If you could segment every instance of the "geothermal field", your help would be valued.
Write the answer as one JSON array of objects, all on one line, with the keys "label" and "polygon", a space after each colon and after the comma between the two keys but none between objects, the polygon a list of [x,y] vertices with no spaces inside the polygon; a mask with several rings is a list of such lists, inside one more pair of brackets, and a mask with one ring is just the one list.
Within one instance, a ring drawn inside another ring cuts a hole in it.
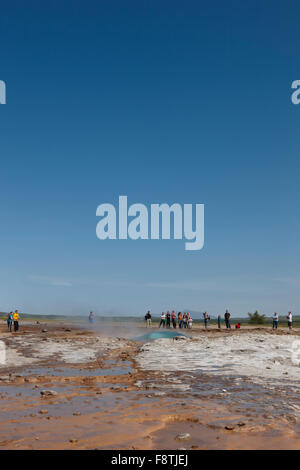
[{"label": "geothermal field", "polygon": [[6,362],[0,366],[0,449],[279,449],[300,449],[300,404],[299,400],[300,370],[298,353],[300,334],[297,329],[290,332],[283,328],[275,332],[268,328],[245,327],[239,331],[213,328],[207,331],[202,328],[181,331],[150,329],[131,324],[86,326],[74,323],[51,322],[43,323],[23,322],[18,333],[8,333],[3,323],[0,332],[0,340],[5,344]]}]

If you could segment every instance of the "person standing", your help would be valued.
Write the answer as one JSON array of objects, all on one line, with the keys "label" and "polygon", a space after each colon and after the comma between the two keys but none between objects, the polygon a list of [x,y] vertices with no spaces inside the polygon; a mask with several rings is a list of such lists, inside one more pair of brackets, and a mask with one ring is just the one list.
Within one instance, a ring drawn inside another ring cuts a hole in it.
[{"label": "person standing", "polygon": [[188,328],[191,329],[192,329],[192,325],[193,321],[191,316],[189,313],[188,316],[189,314],[188,319]]},{"label": "person standing", "polygon": [[8,315],[7,319],[8,331],[11,332],[12,330],[13,316],[13,312],[10,312]]},{"label": "person standing", "polygon": [[221,329],[221,317],[219,314],[217,320],[218,325],[218,329]]},{"label": "person standing", "polygon": [[287,315],[288,322],[288,326],[289,330],[292,330],[292,312],[288,312],[288,317]]},{"label": "person standing", "polygon": [[227,309],[224,316],[226,327],[227,329],[231,329],[230,320],[230,316],[231,316],[228,310]]},{"label": "person standing", "polygon": [[206,312],[203,313],[204,321],[205,329],[209,328],[208,327],[210,317],[208,313]]},{"label": "person standing", "polygon": [[19,329],[19,314],[17,309],[13,315],[14,330],[16,333]]},{"label": "person standing", "polygon": [[164,312],[162,312],[161,316],[160,325],[159,323],[159,328],[160,328],[162,324],[163,328],[165,328],[166,318],[166,316]]},{"label": "person standing", "polygon": [[93,324],[94,322],[94,313],[91,311],[89,315],[89,323]]},{"label": "person standing", "polygon": [[277,313],[275,312],[273,315],[273,324],[272,328],[273,330],[278,328],[278,323],[279,317]]},{"label": "person standing", "polygon": [[146,324],[147,329],[149,326],[151,329],[152,325],[152,317],[150,311],[148,311],[145,316]]},{"label": "person standing", "polygon": [[182,329],[183,325],[183,316],[181,312],[179,312],[178,315],[178,320],[179,328]]},{"label": "person standing", "polygon": [[184,313],[183,318],[183,325],[185,329],[187,328],[188,318],[186,313]]},{"label": "person standing", "polygon": [[176,320],[176,312],[173,310],[171,315],[173,328],[175,328],[175,330],[177,325]]},{"label": "person standing", "polygon": [[166,327],[169,328],[170,328],[171,320],[171,316],[169,311],[167,311],[166,318]]}]

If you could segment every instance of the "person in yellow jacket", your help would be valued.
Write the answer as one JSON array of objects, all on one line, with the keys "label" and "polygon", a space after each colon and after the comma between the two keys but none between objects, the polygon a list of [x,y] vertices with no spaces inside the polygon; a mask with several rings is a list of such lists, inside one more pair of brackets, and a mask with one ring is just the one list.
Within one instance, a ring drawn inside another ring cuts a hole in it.
[{"label": "person in yellow jacket", "polygon": [[19,314],[17,309],[13,315],[14,329],[15,332],[18,331],[19,327]]}]

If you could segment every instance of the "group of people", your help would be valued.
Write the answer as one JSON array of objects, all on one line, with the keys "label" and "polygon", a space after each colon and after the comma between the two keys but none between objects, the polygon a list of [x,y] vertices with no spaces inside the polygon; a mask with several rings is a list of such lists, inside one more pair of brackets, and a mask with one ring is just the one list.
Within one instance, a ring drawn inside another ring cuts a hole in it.
[{"label": "group of people", "polygon": [[[172,312],[168,311],[161,314],[160,319],[159,328],[163,327],[164,328],[171,328],[171,326],[176,329],[178,324],[179,329],[186,328],[191,329],[193,321],[191,316],[189,312],[178,312],[178,314],[173,310]],[[148,311],[145,316],[146,324],[147,328],[152,326],[152,317],[150,311]]]},{"label": "group of people", "polygon": [[[178,324],[179,329],[186,328],[191,329],[193,322],[190,312],[178,312],[178,314],[173,310],[172,312],[168,311],[161,314],[160,319],[159,328],[170,328],[171,324],[176,330]],[[146,326],[151,328],[152,324],[152,317],[150,311],[148,311],[145,316]],[[230,319],[230,314],[228,310],[226,310],[224,317],[226,328],[231,328]],[[207,329],[209,325],[210,316],[206,311],[203,314],[205,328]],[[218,319],[218,328],[221,328],[221,317],[219,314]],[[236,326],[236,328],[240,328],[239,322]]]},{"label": "group of people", "polygon": [[[193,321],[191,316],[189,312],[179,312],[178,314],[173,310],[170,314],[169,310],[167,313],[162,312],[160,319],[159,327],[168,328],[172,325],[175,329],[178,323],[179,328],[192,328]],[[224,320],[226,329],[231,329],[231,320],[230,322],[231,314],[227,309],[224,315]],[[152,317],[150,311],[148,311],[145,316],[146,326],[151,328],[152,324]],[[203,312],[203,317],[205,329],[209,327],[210,316],[207,312]],[[274,313],[273,318],[273,330],[278,328],[279,317],[277,313]],[[291,331],[292,327],[292,313],[288,312],[287,318],[288,322],[288,326]],[[217,320],[217,325],[220,330],[222,323],[222,319],[221,315],[218,315]],[[235,324],[235,329],[240,329],[240,324],[239,322]]]},{"label": "group of people", "polygon": [[12,332],[12,327],[13,327],[15,332],[17,332],[19,329],[19,315],[18,310],[15,310],[14,314],[12,311],[8,314],[7,319],[7,324],[9,333],[10,332]]},{"label": "group of people", "polygon": [[[276,311],[273,315],[273,327],[272,325],[273,330],[278,328],[279,318],[278,312],[277,314]],[[288,327],[290,331],[292,328],[292,312],[288,312],[287,318],[288,322]]]}]

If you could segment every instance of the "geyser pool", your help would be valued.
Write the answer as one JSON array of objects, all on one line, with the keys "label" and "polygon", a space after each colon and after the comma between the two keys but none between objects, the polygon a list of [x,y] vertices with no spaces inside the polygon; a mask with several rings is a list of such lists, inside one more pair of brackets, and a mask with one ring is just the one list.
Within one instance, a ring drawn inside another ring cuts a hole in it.
[{"label": "geyser pool", "polygon": [[180,332],[165,330],[161,330],[163,331],[158,331],[146,333],[146,334],[139,337],[134,338],[134,340],[141,341],[153,341],[159,339],[166,338],[171,339],[175,337],[180,336],[186,337],[187,336]]}]

